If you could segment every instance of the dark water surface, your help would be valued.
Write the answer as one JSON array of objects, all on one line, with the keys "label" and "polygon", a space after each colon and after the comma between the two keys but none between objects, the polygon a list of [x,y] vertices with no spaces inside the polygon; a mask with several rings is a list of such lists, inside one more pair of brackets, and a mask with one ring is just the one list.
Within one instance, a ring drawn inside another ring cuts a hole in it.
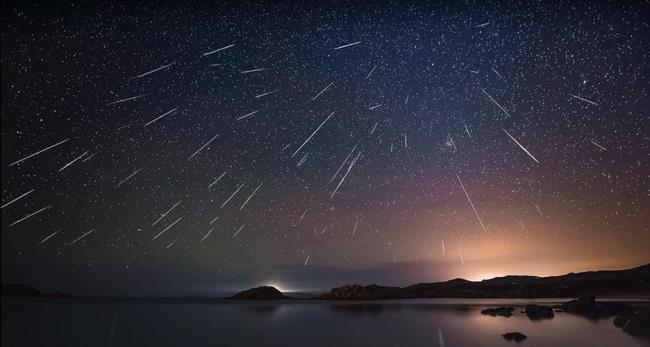
[{"label": "dark water surface", "polygon": [[[49,299],[2,299],[2,346],[445,346],[449,347],[482,346],[650,346],[650,340],[627,335],[612,324],[613,318],[595,321],[560,312],[551,320],[531,321],[518,308],[530,300],[460,300],[430,299],[352,303],[315,301],[276,302],[158,303],[108,301],[101,302]],[[518,307],[514,316],[507,318],[480,315],[480,309],[496,305],[509,305]],[[513,331],[521,332],[529,337],[519,344],[504,340],[500,334]],[[535,302],[554,303],[551,301],[535,300]]]}]

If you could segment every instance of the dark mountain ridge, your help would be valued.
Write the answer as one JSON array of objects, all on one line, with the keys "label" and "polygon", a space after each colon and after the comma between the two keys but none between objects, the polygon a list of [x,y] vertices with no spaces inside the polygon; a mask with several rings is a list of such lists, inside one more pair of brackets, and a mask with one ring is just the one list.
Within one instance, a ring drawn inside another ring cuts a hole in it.
[{"label": "dark mountain ridge", "polygon": [[[312,299],[339,300],[373,300],[423,298],[565,298],[589,295],[601,296],[630,295],[650,297],[650,263],[638,267],[622,270],[593,271],[546,277],[512,275],[494,278],[475,282],[459,278],[443,282],[421,283],[405,287],[392,287],[373,284],[365,286],[356,284],[340,286]],[[212,297],[111,298],[89,298],[77,297],[63,293],[45,294],[25,284],[2,284],[2,297],[62,297],[92,300],[163,301],[194,302],[210,302],[216,299]],[[273,287],[258,287],[242,292],[229,298],[243,300],[291,299]]]},{"label": "dark mountain ridge", "polygon": [[421,283],[405,287],[385,287],[374,284],[368,286],[350,285],[335,288],[317,298],[323,299],[342,300],[365,300],[415,298],[555,298],[578,297],[584,295],[620,295],[631,294],[650,295],[650,263],[633,269],[604,271],[593,271],[546,277],[528,276],[506,276],[475,282],[462,279],[456,279],[444,282],[428,283]]}]

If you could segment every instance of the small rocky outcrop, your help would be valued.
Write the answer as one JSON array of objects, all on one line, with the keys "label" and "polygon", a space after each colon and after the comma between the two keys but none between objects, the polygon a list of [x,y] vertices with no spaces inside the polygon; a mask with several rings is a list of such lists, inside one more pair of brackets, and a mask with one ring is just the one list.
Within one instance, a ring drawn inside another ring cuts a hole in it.
[{"label": "small rocky outcrop", "polygon": [[399,287],[384,287],[373,284],[368,286],[356,285],[347,285],[331,289],[328,293],[321,295],[318,299],[337,300],[380,300],[404,298]]},{"label": "small rocky outcrop", "polygon": [[286,296],[276,288],[271,286],[262,286],[254,288],[248,289],[238,293],[226,299],[243,300],[271,300],[290,299],[290,297]]},{"label": "small rocky outcrop", "polygon": [[554,313],[552,307],[530,304],[525,306],[525,312],[529,319],[532,320],[550,319],[554,318]]},{"label": "small rocky outcrop", "polygon": [[503,334],[502,337],[507,340],[510,341],[520,342],[526,339],[528,337],[527,336],[519,332],[509,332]]},{"label": "small rocky outcrop", "polygon": [[623,316],[618,316],[613,320],[613,324],[617,327],[619,328],[623,328],[628,321],[629,319],[629,317]]},{"label": "small rocky outcrop", "polygon": [[44,296],[44,294],[32,287],[24,284],[2,284],[2,297],[39,297]]},{"label": "small rocky outcrop", "polygon": [[58,292],[51,294],[44,293],[28,285],[24,284],[2,284],[1,289],[1,293],[2,297],[28,297],[32,298],[37,297],[62,298],[75,298],[75,296],[66,293]]},{"label": "small rocky outcrop", "polygon": [[634,335],[645,336],[650,336],[650,312],[645,312],[631,315],[623,327],[623,331],[630,334]]},{"label": "small rocky outcrop", "polygon": [[481,311],[482,314],[485,315],[496,316],[500,316],[509,317],[513,315],[512,311],[515,309],[512,307],[498,307],[496,308],[488,308]]},{"label": "small rocky outcrop", "polygon": [[587,295],[570,301],[556,307],[566,312],[594,319],[605,318],[613,316],[630,316],[633,312],[633,307],[627,304],[615,302],[596,302],[595,297],[591,295]]}]

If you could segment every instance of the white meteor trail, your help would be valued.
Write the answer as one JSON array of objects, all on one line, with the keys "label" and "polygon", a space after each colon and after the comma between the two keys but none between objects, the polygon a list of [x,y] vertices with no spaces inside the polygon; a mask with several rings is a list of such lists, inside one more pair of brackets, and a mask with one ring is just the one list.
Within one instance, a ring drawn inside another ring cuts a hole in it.
[{"label": "white meteor trail", "polygon": [[357,219],[354,226],[352,235],[353,237],[356,233],[357,228],[358,226],[359,220]]},{"label": "white meteor trail", "polygon": [[334,113],[335,112],[333,112],[328,115],[328,116],[314,131],[302,144],[292,155],[293,158],[305,145],[320,129],[331,117]]},{"label": "white meteor trail", "polygon": [[99,228],[97,227],[94,228],[87,232],[82,235],[68,244],[68,246],[70,246],[74,244],[84,238],[88,235],[92,233]]},{"label": "white meteor trail", "polygon": [[445,254],[445,244],[443,239],[442,241],[442,255],[444,258]]},{"label": "white meteor trail", "polygon": [[64,229],[60,229],[55,232],[51,234],[45,238],[40,242],[39,241],[39,245],[45,242],[49,239],[57,234],[62,230]]},{"label": "white meteor trail", "polygon": [[337,50],[353,46],[361,43],[363,41],[359,41],[351,43],[336,47],[336,48],[333,49],[336,50]]},{"label": "white meteor trail", "polygon": [[377,121],[374,125],[370,132],[371,136],[373,134],[376,129],[376,128],[379,123],[379,121]]},{"label": "white meteor trail", "polygon": [[174,245],[178,240],[179,239],[176,239],[170,243],[166,246],[166,249],[168,249]]},{"label": "white meteor trail", "polygon": [[528,233],[528,231],[525,226],[523,222],[524,221],[519,220],[519,223],[524,231],[527,233]]},{"label": "white meteor trail", "polygon": [[210,221],[209,225],[211,225],[220,218],[218,217],[220,216],[216,216],[215,218]]},{"label": "white meteor trail", "polygon": [[221,206],[222,210],[226,204],[237,194],[244,185],[246,183],[242,183],[233,193]]},{"label": "white meteor trail", "polygon": [[83,158],[82,163],[87,161],[96,155],[95,154],[94,152],[93,154],[92,154],[84,159]]},{"label": "white meteor trail", "polygon": [[145,128],[146,127],[164,117],[176,111],[180,107],[177,107],[173,109],[152,120],[145,124]]},{"label": "white meteor trail", "polygon": [[487,23],[478,24],[480,25],[475,26],[475,28],[478,28],[486,26],[490,24],[490,22],[485,22]]},{"label": "white meteor trail", "polygon": [[44,152],[48,150],[58,146],[70,140],[69,138],[55,144],[41,150],[29,155],[29,156],[23,158],[8,165],[10,167],[20,163],[28,159]]},{"label": "white meteor trail", "polygon": [[13,226],[36,215],[40,213],[53,207],[51,206],[47,206],[43,208],[42,208],[37,211],[33,212],[18,220],[10,224],[9,227]]},{"label": "white meteor trail", "polygon": [[262,183],[261,182],[253,192],[246,200],[242,205],[240,208],[240,210],[244,210],[243,209],[249,201],[256,193],[262,185]]},{"label": "white meteor trail", "polygon": [[304,267],[305,266],[307,265],[310,258],[310,255],[308,255],[304,263]]},{"label": "white meteor trail", "polygon": [[245,70],[241,71],[241,74],[246,74],[251,73],[258,72],[266,70],[266,68],[259,68],[255,69]]},{"label": "white meteor trail", "polygon": [[157,220],[152,223],[151,227],[155,226],[158,222],[162,220],[162,219],[179,205],[182,201],[183,200],[180,200],[172,206],[169,210],[161,215]]},{"label": "white meteor trail", "polygon": [[302,221],[306,214],[308,210],[309,209],[305,209],[303,213],[299,219],[298,223],[299,222]]},{"label": "white meteor trail", "polygon": [[260,111],[261,110],[256,110],[254,111],[249,113],[243,116],[237,118],[236,121],[238,121],[249,117],[254,115]]},{"label": "white meteor trail", "polygon": [[511,115],[491,96],[483,89],[481,87],[481,89],[490,99],[493,102],[509,117],[511,117]]},{"label": "white meteor trail", "polygon": [[172,227],[179,221],[183,218],[181,217],[178,218],[178,219],[173,222],[159,233],[151,239],[154,240],[155,240],[165,232]]},{"label": "white meteor trail", "polygon": [[207,56],[218,52],[224,50],[231,48],[235,46],[235,44],[232,44],[225,46],[212,51],[207,52],[201,55],[203,56]]},{"label": "white meteor trail", "polygon": [[476,209],[467,192],[459,176],[457,175],[456,174],[459,183],[469,202],[474,212],[484,231],[487,232],[486,228],[481,219]]},{"label": "white meteor trail", "polygon": [[382,104],[379,104],[375,105],[371,107],[369,107],[369,110],[373,110],[382,106]]},{"label": "white meteor trail", "polygon": [[272,91],[271,91],[260,94],[255,96],[255,98],[260,98],[274,93],[278,91],[277,89]]},{"label": "white meteor trail", "polygon": [[0,208],[1,209],[6,207],[17,201],[35,191],[34,190],[34,189],[31,190],[25,193],[2,205]]},{"label": "white meteor trail", "polygon": [[299,167],[305,162],[308,156],[308,153],[304,155],[299,161],[296,166]]},{"label": "white meteor trail", "polygon": [[492,68],[492,71],[496,73],[494,74],[497,74],[500,78],[504,79],[503,78],[496,69]]},{"label": "white meteor trail", "polygon": [[337,186],[333,192],[330,197],[331,200],[335,194],[338,190],[351,170],[355,164],[359,157],[362,152],[360,151],[355,158],[351,163],[348,168],[347,171]]},{"label": "white meteor trail", "polygon": [[156,72],[167,68],[173,65],[175,65],[175,61],[169,64],[165,65],[150,71],[137,76],[135,77],[140,78]]},{"label": "white meteor trail", "polygon": [[139,169],[135,171],[131,174],[118,183],[115,187],[116,188],[118,188],[124,183],[134,176],[142,170],[142,168]]},{"label": "white meteor trail", "polygon": [[460,260],[462,265],[464,265],[464,260],[461,248],[460,247],[459,245],[458,249]]},{"label": "white meteor trail", "polygon": [[59,172],[63,170],[77,161],[86,155],[89,151],[87,151],[85,152],[71,161],[66,164],[57,171]]},{"label": "white meteor trail", "polygon": [[203,242],[211,233],[214,229],[215,228],[211,228],[201,239],[201,242]]},{"label": "white meteor trail", "polygon": [[375,65],[368,74],[367,73],[366,79],[368,79],[377,67],[379,65]]},{"label": "white meteor trail", "polygon": [[539,164],[539,161],[524,147],[512,136],[504,129],[501,129],[522,149],[522,150],[530,156],[533,160]]},{"label": "white meteor trail", "polygon": [[570,94],[569,95],[571,96],[578,99],[594,105],[598,106],[599,104],[590,100],[584,98],[576,95]]},{"label": "white meteor trail", "polygon": [[592,140],[590,142],[602,150],[604,151],[608,150],[606,148]]},{"label": "white meteor trail", "polygon": [[357,146],[356,144],[353,148],[342,163],[338,169],[332,177],[329,182],[330,184],[334,179],[337,176],[344,165],[350,157],[351,155],[355,150]]},{"label": "white meteor trail", "polygon": [[218,134],[217,134],[207,142],[200,148],[189,157],[188,156],[188,160],[189,160],[199,153],[199,152],[207,146],[215,139],[220,135]]},{"label": "white meteor trail", "polygon": [[208,189],[215,185],[218,182],[227,174],[227,171],[225,171],[216,179],[207,187]]},{"label": "white meteor trail", "polygon": [[313,101],[315,100],[330,87],[335,83],[333,82],[331,83],[322,90],[311,99]]},{"label": "white meteor trail", "polygon": [[470,139],[471,137],[471,135],[469,130],[466,124],[463,122],[464,127],[467,134]]},{"label": "white meteor trail", "polygon": [[133,100],[146,96],[146,94],[142,94],[133,97],[117,100],[106,104],[107,106],[112,105],[129,101]]},{"label": "white meteor trail", "polygon": [[245,226],[247,224],[242,224],[242,226],[240,226],[238,230],[234,233],[232,238],[234,239],[240,232]]}]

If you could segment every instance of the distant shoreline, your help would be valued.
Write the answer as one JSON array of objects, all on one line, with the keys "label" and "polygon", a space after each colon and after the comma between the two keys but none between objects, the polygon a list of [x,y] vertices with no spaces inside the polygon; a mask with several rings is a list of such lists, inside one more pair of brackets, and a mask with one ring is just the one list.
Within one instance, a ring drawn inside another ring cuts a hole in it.
[{"label": "distant shoreline", "polygon": [[585,295],[593,295],[601,299],[614,299],[618,301],[644,301],[650,297],[650,263],[639,267],[623,270],[582,272],[550,277],[522,276],[504,276],[476,282],[456,278],[447,282],[421,283],[405,287],[391,287],[375,285],[347,285],[335,288],[325,293],[302,297],[310,293],[301,293],[301,297],[290,297],[273,287],[265,286],[248,289],[229,297],[201,296],[151,297],[76,296],[65,293],[46,294],[26,284],[2,284],[2,298],[42,298],[71,300],[113,301],[170,302],[192,302],[207,303],[226,299],[235,300],[271,300],[309,301],[318,300],[357,301],[424,299],[502,299],[524,300],[543,299],[556,300],[574,298]]},{"label": "distant shoreline", "polygon": [[[33,297],[5,297],[0,298],[4,301],[27,302],[77,303],[82,304],[120,303],[185,304],[202,304],[273,303],[281,304],[290,303],[308,303],[373,304],[419,304],[444,305],[481,306],[505,303],[516,306],[528,303],[559,303],[572,300],[572,297],[558,298],[454,298],[411,298],[364,300],[339,300],[315,298],[292,298],[276,300],[271,299],[267,300],[262,299],[258,300],[227,300],[223,297],[57,297],[53,296]],[[619,297],[597,297],[598,302],[622,302],[634,305],[650,305],[650,293],[646,295]]]}]

